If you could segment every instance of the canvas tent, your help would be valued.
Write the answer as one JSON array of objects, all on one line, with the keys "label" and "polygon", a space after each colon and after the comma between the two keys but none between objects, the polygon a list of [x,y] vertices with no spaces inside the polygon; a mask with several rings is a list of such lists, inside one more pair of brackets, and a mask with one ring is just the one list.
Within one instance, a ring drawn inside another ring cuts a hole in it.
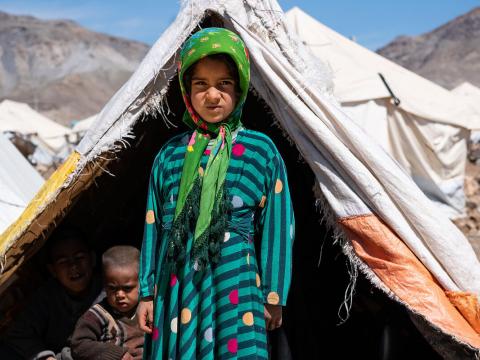
[{"label": "canvas tent", "polygon": [[[467,142],[470,135],[469,130],[480,129],[480,112],[454,96],[447,90],[342,36],[296,7],[287,12],[287,20],[291,28],[319,59],[330,66],[333,75],[334,93],[341,103],[344,110],[373,138],[378,141],[387,152],[397,160],[429,198],[439,205],[452,218],[464,215],[465,198],[463,189],[467,152]],[[400,101],[397,107],[392,99],[392,94]]]},{"label": "canvas tent", "polygon": [[452,93],[458,96],[464,97],[479,113],[480,111],[480,88],[479,88],[468,82],[464,82],[455,88],[451,90]]},{"label": "canvas tent", "polygon": [[[272,136],[286,161],[297,220],[296,247],[306,249],[294,268],[294,282],[309,277],[308,290],[300,291],[293,286],[289,299],[310,312],[290,318],[293,323],[304,321],[295,330],[305,341],[310,335],[302,330],[322,326],[323,316],[337,316],[337,308],[325,305],[338,295],[332,290],[339,281],[337,271],[312,268],[310,273],[302,272],[306,262],[318,262],[318,253],[310,249],[320,250],[322,241],[331,243],[334,235],[353,266],[345,276],[354,276],[358,270],[388,298],[408,310],[419,328],[443,356],[453,358],[477,353],[480,348],[477,299],[480,294],[480,264],[466,238],[424,195],[398,165],[349,118],[328,91],[329,79],[320,62],[288,32],[282,10],[275,0],[184,1],[176,19],[154,45],[131,78],[106,105],[82,141],[66,161],[46,183],[19,219],[0,236],[1,286],[41,247],[59,222],[72,222],[88,231],[95,244],[141,238],[148,174],[155,153],[171,134],[180,131],[178,117],[183,111],[176,75],[176,61],[180,45],[199,26],[224,26],[238,33],[244,40],[249,50],[252,64],[252,88],[243,118],[245,123]],[[361,346],[362,332],[353,330],[346,337],[338,336],[336,353],[350,350],[360,354],[360,348],[344,346],[347,338],[350,344]],[[310,340],[314,346],[328,348],[331,333],[338,334],[336,324],[329,331]],[[329,221],[333,234],[320,227],[319,221],[322,216]],[[315,288],[322,291],[320,297],[314,298],[308,292]],[[321,205],[322,215],[314,211],[313,202]],[[361,326],[367,326],[374,322],[370,316]],[[312,358],[309,348],[299,349]],[[334,261],[323,254],[322,262]],[[315,183],[315,198],[310,190]]]},{"label": "canvas tent", "polygon": [[87,132],[90,127],[95,121],[97,117],[97,114],[96,114],[89,117],[79,121],[75,123],[73,127],[72,128],[72,132],[75,133],[79,133],[83,134]]},{"label": "canvas tent", "polygon": [[77,121],[73,122],[73,125],[71,129],[71,135],[69,138],[72,144],[78,144],[83,137],[89,129],[95,122],[98,114],[95,114],[84,119]]},{"label": "canvas tent", "polygon": [[22,103],[9,100],[5,100],[0,103],[0,132],[17,132],[26,135],[31,135],[38,140],[39,144],[47,148],[54,153],[58,152],[64,148],[67,144],[67,137],[71,130],[59,124],[35,111],[27,104]]},{"label": "canvas tent", "polygon": [[[455,88],[451,90],[453,94],[467,101],[471,106],[475,108],[480,115],[480,88],[477,87],[468,82],[464,82]],[[475,143],[480,143],[480,131],[473,131],[470,140]]]},{"label": "canvas tent", "polygon": [[0,233],[2,233],[11,223],[17,219],[42,185],[44,180],[9,140],[5,135],[0,134]]}]

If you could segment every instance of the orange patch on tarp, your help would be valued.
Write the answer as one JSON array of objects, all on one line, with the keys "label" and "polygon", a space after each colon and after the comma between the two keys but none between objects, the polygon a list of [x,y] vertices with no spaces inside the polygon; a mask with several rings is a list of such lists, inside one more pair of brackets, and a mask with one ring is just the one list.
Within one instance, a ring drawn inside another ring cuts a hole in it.
[{"label": "orange patch on tarp", "polygon": [[384,223],[374,215],[365,215],[340,219],[338,223],[343,227],[357,255],[400,300],[406,304],[412,310],[422,315],[430,322],[446,333],[451,335],[459,340],[476,348],[480,348],[480,336],[450,301],[442,288],[423,264],[417,258],[400,238]]},{"label": "orange patch on tarp", "polygon": [[476,296],[473,294],[467,292],[445,291],[446,294],[450,301],[460,312],[470,324],[476,332],[480,334],[480,305]]}]

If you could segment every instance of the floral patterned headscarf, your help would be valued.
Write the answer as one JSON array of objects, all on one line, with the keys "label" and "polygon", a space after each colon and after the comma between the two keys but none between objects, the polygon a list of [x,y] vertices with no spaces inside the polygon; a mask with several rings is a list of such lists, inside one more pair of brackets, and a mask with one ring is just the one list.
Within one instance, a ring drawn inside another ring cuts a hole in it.
[{"label": "floral patterned headscarf", "polygon": [[[178,66],[180,87],[187,110],[184,112],[183,121],[194,130],[187,147],[176,206],[174,222],[167,255],[170,263],[175,266],[185,260],[185,245],[191,226],[194,238],[191,256],[197,270],[205,267],[210,262],[218,262],[221,241],[225,233],[227,204],[225,189],[225,179],[231,155],[232,143],[232,134],[241,124],[241,116],[250,81],[250,67],[248,51],[240,37],[231,31],[223,28],[205,28],[192,35],[185,43],[181,50]],[[225,54],[231,57],[238,70],[239,86],[241,93],[231,114],[220,123],[209,123],[202,119],[193,108],[184,81],[185,72],[199,60],[212,54]],[[208,161],[204,170],[200,168],[201,158],[209,143],[211,147]]]}]

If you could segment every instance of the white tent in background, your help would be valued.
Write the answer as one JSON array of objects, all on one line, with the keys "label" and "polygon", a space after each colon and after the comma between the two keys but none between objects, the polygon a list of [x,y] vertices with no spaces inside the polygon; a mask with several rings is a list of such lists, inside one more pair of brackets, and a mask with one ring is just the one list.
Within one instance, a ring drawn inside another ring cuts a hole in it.
[{"label": "white tent in background", "polygon": [[74,126],[72,128],[72,132],[75,133],[79,133],[81,134],[86,132],[95,121],[98,115],[99,114],[95,114],[85,119],[75,122]]},{"label": "white tent in background", "polygon": [[4,134],[0,134],[0,233],[2,233],[24,210],[44,182],[43,178],[40,175],[30,164],[11,142],[7,138]]},{"label": "white tent in background", "polygon": [[[480,115],[480,88],[477,87],[468,82],[464,82],[452,90],[451,91],[452,93],[469,102],[470,105],[475,108]],[[471,141],[474,143],[480,143],[480,131],[473,131],[471,137]]]},{"label": "white tent in background", "polygon": [[63,149],[67,143],[66,136],[70,133],[70,129],[59,124],[51,120],[34,110],[27,104],[9,100],[5,100],[0,103],[0,132],[5,132],[9,131],[16,132],[26,135],[33,135],[42,145],[46,146],[52,151],[56,153]]},{"label": "white tent in background", "polygon": [[[324,25],[296,7],[287,12],[286,17],[291,29],[312,51],[320,60],[330,66],[333,74],[334,93],[342,106],[363,129],[380,143],[387,152],[397,160],[429,198],[441,206],[451,218],[464,213],[464,177],[467,154],[467,142],[470,130],[480,129],[480,114],[445,89],[390,61],[348,39]],[[398,106],[393,103],[392,95],[400,101]]]},{"label": "white tent in background", "polygon": [[480,112],[480,88],[479,88],[468,82],[464,82],[450,91],[456,95],[464,97],[476,110]]}]

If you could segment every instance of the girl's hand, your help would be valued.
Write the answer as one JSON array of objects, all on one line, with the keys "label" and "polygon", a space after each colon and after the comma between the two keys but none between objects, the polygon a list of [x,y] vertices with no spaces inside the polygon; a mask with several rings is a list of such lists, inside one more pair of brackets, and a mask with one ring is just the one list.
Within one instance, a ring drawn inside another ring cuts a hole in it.
[{"label": "girl's hand", "polygon": [[153,327],[153,299],[143,299],[145,300],[140,300],[139,304],[137,308],[137,315],[139,328],[146,333],[151,334]]},{"label": "girl's hand", "polygon": [[265,304],[264,307],[264,311],[266,323],[266,329],[270,331],[275,329],[281,326],[282,324],[282,307],[281,305],[277,305]]},{"label": "girl's hand", "polygon": [[134,359],[131,354],[130,354],[127,352],[126,352],[121,359],[122,360],[134,360]]}]

